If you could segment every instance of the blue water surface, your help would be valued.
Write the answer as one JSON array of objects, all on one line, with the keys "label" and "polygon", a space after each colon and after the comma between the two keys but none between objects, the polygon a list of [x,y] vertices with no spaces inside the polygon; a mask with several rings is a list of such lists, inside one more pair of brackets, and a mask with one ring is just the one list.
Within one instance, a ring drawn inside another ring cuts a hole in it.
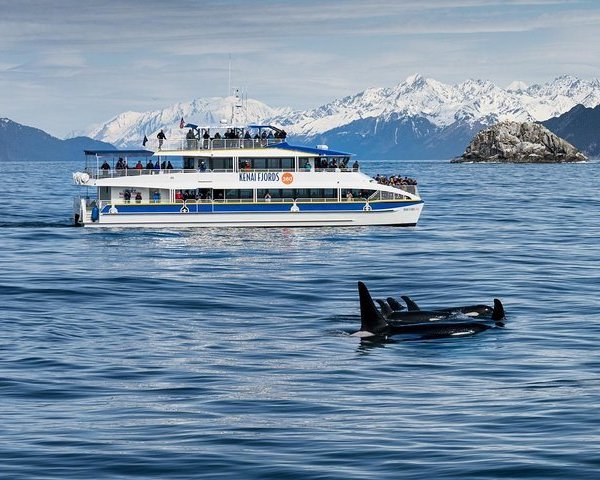
[{"label": "blue water surface", "polygon": [[[74,187],[69,176],[82,166],[52,161],[45,163],[0,164],[0,479],[242,478],[246,479],[597,478],[600,467],[600,163],[561,165],[457,165],[439,161],[361,162],[371,175],[398,173],[418,178],[425,205],[419,226],[408,230],[390,227],[274,229],[99,230],[70,228]],[[360,326],[356,281],[364,280],[376,297],[409,295],[423,307],[503,301],[508,315],[506,329],[493,329],[471,337],[422,341],[399,339],[369,344],[349,335]]]}]

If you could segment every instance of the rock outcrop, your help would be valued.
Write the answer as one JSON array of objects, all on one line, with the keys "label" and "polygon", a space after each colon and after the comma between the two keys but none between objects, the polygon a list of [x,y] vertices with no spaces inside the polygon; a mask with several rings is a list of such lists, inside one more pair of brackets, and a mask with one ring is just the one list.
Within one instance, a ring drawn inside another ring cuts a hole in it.
[{"label": "rock outcrop", "polygon": [[520,163],[558,163],[587,161],[587,157],[568,142],[560,138],[538,123],[505,121],[496,124],[478,133],[468,146],[462,156],[451,161],[456,163],[469,162]]}]

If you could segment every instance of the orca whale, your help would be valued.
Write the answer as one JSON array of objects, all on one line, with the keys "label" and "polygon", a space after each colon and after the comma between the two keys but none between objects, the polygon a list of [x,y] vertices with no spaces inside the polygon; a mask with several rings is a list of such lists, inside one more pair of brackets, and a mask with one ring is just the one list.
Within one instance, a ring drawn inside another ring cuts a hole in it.
[{"label": "orca whale", "polygon": [[384,318],[388,318],[389,316],[393,314],[393,311],[389,304],[387,303],[383,300],[379,299],[375,299],[375,303],[376,302],[379,304],[381,313],[382,314]]},{"label": "orca whale", "polygon": [[375,299],[375,302],[379,303],[381,314],[385,320],[391,323],[401,323],[405,324],[414,323],[421,323],[431,321],[436,321],[443,320],[453,315],[455,312],[427,311],[423,310],[401,311],[394,311],[388,303],[380,299]]},{"label": "orca whale", "polygon": [[502,321],[505,317],[503,305],[499,299],[494,299],[494,308],[491,318],[493,325],[482,322],[451,322],[447,321],[443,322],[403,324],[388,323],[376,307],[370,294],[365,284],[359,281],[358,285],[361,316],[361,329],[351,335],[363,338],[376,336],[381,337],[403,334],[417,334],[424,338],[437,338],[470,335],[484,331],[491,328],[504,326]]},{"label": "orca whale", "polygon": [[405,309],[407,307],[405,307],[398,302],[395,298],[391,297],[387,297],[386,300],[388,304],[394,312],[395,311],[400,311]]},{"label": "orca whale", "polygon": [[421,309],[420,308],[410,297],[406,296],[401,296],[402,300],[406,303],[408,311],[418,311]]},{"label": "orca whale", "polygon": [[[454,314],[461,313],[467,316],[476,317],[490,316],[493,312],[493,308],[482,304],[478,304],[476,305],[456,306],[437,308],[433,310],[442,313]],[[414,311],[420,311],[420,307],[408,296],[402,296],[401,298],[405,301],[409,312]]]}]

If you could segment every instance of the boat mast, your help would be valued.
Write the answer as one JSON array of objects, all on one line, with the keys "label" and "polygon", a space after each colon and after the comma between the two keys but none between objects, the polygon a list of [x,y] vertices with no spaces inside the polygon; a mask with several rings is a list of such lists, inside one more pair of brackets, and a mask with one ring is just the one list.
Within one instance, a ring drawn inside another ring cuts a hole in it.
[{"label": "boat mast", "polygon": [[231,54],[229,54],[228,73],[228,84],[227,97],[231,95]]}]

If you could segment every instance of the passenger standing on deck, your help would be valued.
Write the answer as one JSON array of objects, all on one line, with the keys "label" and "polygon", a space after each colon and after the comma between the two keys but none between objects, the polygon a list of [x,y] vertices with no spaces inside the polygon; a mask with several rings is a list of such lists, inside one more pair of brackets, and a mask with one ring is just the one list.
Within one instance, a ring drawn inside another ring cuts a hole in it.
[{"label": "passenger standing on deck", "polygon": [[160,150],[163,144],[163,141],[166,140],[166,136],[163,131],[163,129],[162,128],[158,134],[157,133],[157,138],[159,142],[158,148]]},{"label": "passenger standing on deck", "polygon": [[190,128],[187,134],[186,133],[187,145],[188,149],[195,149],[196,145],[196,138],[194,134],[192,129]]},{"label": "passenger standing on deck", "polygon": [[352,167],[353,171],[359,171],[359,163],[356,159],[355,162],[354,162]]}]

